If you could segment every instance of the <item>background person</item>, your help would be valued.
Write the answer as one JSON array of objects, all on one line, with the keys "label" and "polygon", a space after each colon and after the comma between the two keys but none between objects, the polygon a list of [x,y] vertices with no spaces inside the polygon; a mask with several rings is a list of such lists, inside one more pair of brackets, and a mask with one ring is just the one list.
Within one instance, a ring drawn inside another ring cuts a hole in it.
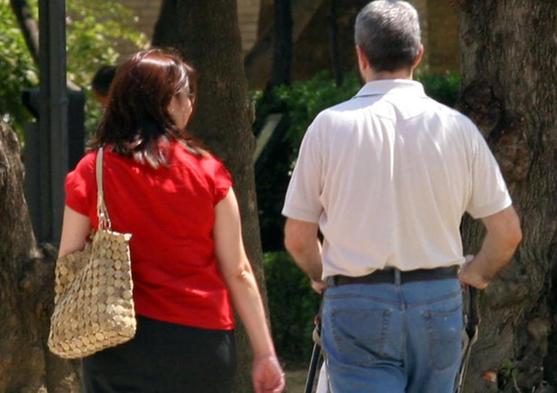
[{"label": "background person", "polygon": [[[313,288],[320,292],[325,288],[322,313],[322,340],[332,393],[356,393],[373,392],[452,393],[461,355],[462,306],[461,283],[483,289],[510,260],[521,238],[520,224],[498,166],[479,130],[463,115],[428,98],[421,84],[411,79],[423,56],[417,11],[405,1],[378,0],[368,4],[358,14],[355,25],[355,40],[360,72],[366,84],[354,98],[321,112],[307,130],[287,193],[283,214],[288,217],[285,228],[285,245],[297,263],[310,277]],[[465,212],[482,221],[487,231],[481,250],[470,262],[465,263],[459,226]],[[323,233],[323,245],[318,241],[318,229]]]},{"label": "background person", "polygon": [[222,164],[190,139],[185,130],[194,107],[195,71],[174,54],[155,49],[138,53],[119,68],[110,90],[110,99],[90,151],[66,178],[66,204],[60,249],[60,256],[83,248],[90,231],[97,229],[95,162],[98,147],[104,146],[103,183],[106,203],[114,230],[133,234],[130,243],[135,304],[138,323],[136,336],[129,342],[96,353],[83,359],[83,378],[87,392],[196,392],[231,392],[235,367],[233,303],[247,331],[254,352],[253,381],[256,392],[282,392],[284,379],[267,326],[259,291],[242,243],[240,217],[230,174]]},{"label": "background person", "polygon": [[95,98],[100,104],[105,109],[108,105],[108,97],[111,84],[116,74],[117,67],[110,65],[102,65],[97,71],[93,77],[91,84],[92,91]]}]

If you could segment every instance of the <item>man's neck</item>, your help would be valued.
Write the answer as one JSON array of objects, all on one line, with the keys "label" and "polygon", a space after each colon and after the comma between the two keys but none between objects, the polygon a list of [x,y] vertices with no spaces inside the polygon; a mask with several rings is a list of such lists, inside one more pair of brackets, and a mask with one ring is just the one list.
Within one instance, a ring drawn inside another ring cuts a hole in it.
[{"label": "man's neck", "polygon": [[374,81],[400,79],[413,80],[413,70],[403,70],[390,72],[388,71],[376,72],[369,69],[364,76],[363,74],[363,78],[366,83]]}]

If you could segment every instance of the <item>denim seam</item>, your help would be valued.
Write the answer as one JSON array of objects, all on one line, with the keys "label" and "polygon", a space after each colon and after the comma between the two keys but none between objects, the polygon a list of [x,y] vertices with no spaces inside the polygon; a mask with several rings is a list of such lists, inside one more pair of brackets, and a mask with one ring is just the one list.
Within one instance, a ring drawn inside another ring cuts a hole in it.
[{"label": "denim seam", "polygon": [[429,310],[422,313],[422,317],[424,318],[426,323],[428,334],[428,339],[432,353],[430,357],[430,366],[435,369],[440,371],[448,368],[451,365],[444,366],[440,365],[436,350],[440,347],[443,341],[439,339],[435,339],[434,334],[433,321],[433,317],[458,313],[460,306],[455,309],[445,312],[437,312]]},{"label": "denim seam", "polygon": [[390,310],[384,310],[383,313],[383,321],[381,335],[381,353],[380,351],[381,356],[385,356],[385,343],[387,335],[387,331],[390,324],[390,320],[392,313]]}]

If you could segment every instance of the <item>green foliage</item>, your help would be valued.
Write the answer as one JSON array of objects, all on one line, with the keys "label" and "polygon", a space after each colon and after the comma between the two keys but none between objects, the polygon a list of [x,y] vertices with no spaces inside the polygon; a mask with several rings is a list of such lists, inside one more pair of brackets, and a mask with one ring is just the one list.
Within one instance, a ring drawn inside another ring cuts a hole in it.
[{"label": "green foliage", "polygon": [[500,367],[498,371],[497,379],[497,383],[500,388],[504,388],[506,386],[511,386],[515,387],[519,376],[519,369],[517,364],[514,360],[506,358],[502,362]]},{"label": "green foliage", "polygon": [[277,99],[285,104],[288,109],[288,113],[290,122],[290,128],[287,136],[292,146],[299,146],[307,128],[316,116],[320,112],[326,108],[332,106],[348,99],[354,95],[359,89],[361,85],[355,74],[348,75],[342,86],[336,86],[335,82],[328,72],[320,72],[310,80],[297,82],[289,86],[281,86],[277,88],[275,93]]},{"label": "green foliage", "polygon": [[67,3],[68,11],[67,26],[68,32],[67,36],[68,58],[68,78],[79,86],[86,88],[87,99],[86,110],[86,130],[90,133],[94,130],[101,115],[100,105],[93,98],[89,86],[94,73],[104,64],[116,64],[119,55],[116,51],[116,44],[128,42],[139,49],[147,46],[148,42],[147,37],[133,28],[133,26],[137,19],[130,10],[117,2],[113,1],[72,0]]},{"label": "green foliage", "polygon": [[92,76],[101,65],[108,64],[115,64],[118,57],[115,47],[116,43],[130,42],[138,48],[147,46],[147,40],[145,36],[132,28],[137,19],[130,10],[117,2],[113,1],[74,0],[67,2],[68,10],[67,26],[68,32],[67,40],[68,50],[68,77],[79,86],[88,86]]},{"label": "green foliage", "polygon": [[23,123],[29,119],[30,115],[20,102],[20,94],[22,89],[30,87],[38,83],[38,72],[26,47],[23,36],[16,23],[16,19],[11,10],[8,0],[0,0],[0,23],[1,27],[0,40],[0,115],[3,120],[21,127]]},{"label": "green foliage", "polygon": [[267,292],[274,340],[281,358],[289,362],[299,363],[309,361],[313,344],[312,338],[313,320],[319,309],[320,297],[311,290],[307,277],[298,269],[288,255],[284,252],[274,252],[264,254],[264,264]]},{"label": "green foliage", "polygon": [[460,86],[460,76],[455,73],[450,73],[448,72],[444,74],[436,74],[420,73],[415,78],[423,84],[426,92],[429,96],[446,105],[452,107],[456,104],[458,97]]},{"label": "green foliage", "polygon": [[[115,64],[119,55],[115,49],[117,44],[127,42],[138,48],[146,47],[147,38],[133,28],[135,18],[129,9],[114,1],[100,2],[84,0],[67,1],[67,67],[68,79],[78,86],[87,89],[87,129],[92,129],[100,115],[100,109],[91,97],[88,87],[95,72],[102,64]],[[17,129],[21,130],[22,125],[30,118],[19,101],[22,89],[38,85],[38,68],[32,60],[9,4],[9,0],[0,0],[0,18],[2,25],[2,34],[0,34],[0,112]],[[36,15],[37,13],[37,0],[28,0]]]}]

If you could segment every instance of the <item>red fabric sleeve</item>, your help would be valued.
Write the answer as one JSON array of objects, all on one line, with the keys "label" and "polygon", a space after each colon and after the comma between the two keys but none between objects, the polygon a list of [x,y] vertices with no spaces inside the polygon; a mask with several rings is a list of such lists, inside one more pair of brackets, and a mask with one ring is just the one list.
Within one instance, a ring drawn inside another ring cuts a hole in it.
[{"label": "red fabric sleeve", "polygon": [[94,203],[95,205],[96,196],[95,159],[96,153],[89,153],[83,157],[74,170],[67,174],[65,182],[65,204],[72,209],[84,215],[88,216]]},{"label": "red fabric sleeve", "polygon": [[230,173],[224,165],[224,164],[219,161],[215,159],[215,169],[213,181],[214,181],[214,205],[218,204],[228,193],[233,183],[232,178]]}]

